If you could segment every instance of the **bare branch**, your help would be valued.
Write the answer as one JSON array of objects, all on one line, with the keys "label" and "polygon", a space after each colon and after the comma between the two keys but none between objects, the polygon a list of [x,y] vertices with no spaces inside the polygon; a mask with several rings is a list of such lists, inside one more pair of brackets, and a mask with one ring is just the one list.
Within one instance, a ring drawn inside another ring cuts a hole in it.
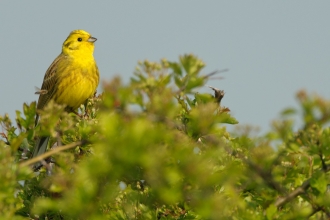
[{"label": "bare branch", "polygon": [[[307,180],[306,180],[303,184],[290,193],[284,197],[282,197],[276,200],[277,201],[273,204],[277,207],[280,207],[287,203],[299,195],[300,195],[306,192],[306,191],[310,186],[310,184],[311,178]],[[330,166],[327,166],[326,169],[321,169],[325,172],[326,172],[330,171]]]},{"label": "bare branch", "polygon": [[229,71],[229,69],[222,69],[224,70],[219,70],[221,71],[217,70],[212,72],[204,76],[203,78],[209,78],[209,77],[214,75],[217,74]]},{"label": "bare branch", "polygon": [[310,179],[308,179],[299,187],[290,193],[286,196],[278,199],[277,200],[274,205],[277,207],[281,207],[282,206],[296,197],[301,194],[305,193],[306,191],[310,186]]}]

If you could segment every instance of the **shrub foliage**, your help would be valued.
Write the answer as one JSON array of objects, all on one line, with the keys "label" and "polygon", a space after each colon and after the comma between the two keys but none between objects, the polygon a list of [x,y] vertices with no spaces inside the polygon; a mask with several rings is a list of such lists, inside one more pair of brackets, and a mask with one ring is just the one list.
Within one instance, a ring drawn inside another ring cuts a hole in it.
[{"label": "shrub foliage", "polygon": [[[2,219],[307,219],[330,218],[330,197],[328,193],[330,153],[330,129],[327,125],[330,118],[330,102],[302,91],[296,95],[301,108],[284,110],[280,119],[273,121],[273,130],[263,136],[253,136],[248,130],[232,134],[227,131],[225,124],[239,123],[230,114],[230,110],[220,104],[225,92],[211,87],[209,93],[198,93],[196,89],[205,85],[215,74],[202,74],[205,64],[193,55],[185,55],[180,57],[178,62],[170,62],[164,59],[159,62],[144,61],[139,63],[129,84],[125,86],[118,77],[103,85],[104,92],[90,100],[79,110],[80,116],[65,112],[63,107],[51,102],[40,114],[41,120],[35,128],[36,103],[24,104],[22,112],[17,111],[15,125],[6,114],[0,118],[2,128],[0,146],[0,215]],[[36,139],[39,135],[49,135],[51,149],[42,157],[44,166],[37,172],[32,171],[32,165],[37,161],[30,158]],[[297,131],[294,119],[301,115],[302,126]]]}]

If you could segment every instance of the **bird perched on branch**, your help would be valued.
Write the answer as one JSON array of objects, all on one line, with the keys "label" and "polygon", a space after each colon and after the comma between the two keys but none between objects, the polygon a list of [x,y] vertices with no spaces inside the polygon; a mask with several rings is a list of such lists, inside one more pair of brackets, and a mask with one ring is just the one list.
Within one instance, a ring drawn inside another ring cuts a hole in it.
[{"label": "bird perched on branch", "polygon": [[[37,110],[41,110],[52,100],[56,103],[66,106],[66,111],[74,111],[78,109],[80,105],[85,103],[88,99],[93,96],[97,88],[99,81],[99,73],[98,68],[93,56],[94,44],[97,39],[93,37],[87,32],[83,30],[74,30],[69,35],[63,44],[61,53],[53,62],[47,70],[45,74],[41,89],[35,94],[39,94],[39,97],[37,106]],[[39,137],[34,148],[33,158],[42,154],[47,150],[47,146],[50,136],[46,137]],[[37,112],[36,121],[36,125],[38,122],[39,116]]]}]

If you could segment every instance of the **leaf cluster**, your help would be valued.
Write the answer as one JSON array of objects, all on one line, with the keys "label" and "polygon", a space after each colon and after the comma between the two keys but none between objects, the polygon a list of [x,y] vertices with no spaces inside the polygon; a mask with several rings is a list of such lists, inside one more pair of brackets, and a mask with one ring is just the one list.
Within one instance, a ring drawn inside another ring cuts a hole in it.
[{"label": "leaf cluster", "polygon": [[[119,77],[103,84],[104,92],[90,100],[80,108],[80,116],[66,112],[64,107],[52,102],[40,113],[40,122],[35,128],[36,103],[24,104],[22,113],[17,110],[16,127],[6,115],[0,117],[2,128],[0,147],[0,198],[0,217],[6,219],[287,219],[326,218],[330,216],[328,192],[330,148],[329,130],[330,102],[317,96],[310,96],[302,91],[297,95],[304,122],[302,128],[295,132],[293,116],[299,114],[297,110],[289,109],[284,110],[281,118],[273,122],[273,130],[264,136],[255,137],[247,133],[230,134],[224,125],[239,123],[230,114],[230,110],[220,104],[225,92],[212,87],[209,93],[201,94],[196,91],[207,82],[212,74],[203,74],[204,63],[194,55],[189,54],[180,57],[178,62],[171,62],[164,59],[159,62],[144,61],[139,63],[129,84],[124,85]],[[42,135],[51,135],[50,150],[42,157],[44,166],[37,174],[32,169],[33,159],[29,159],[37,137]]]}]

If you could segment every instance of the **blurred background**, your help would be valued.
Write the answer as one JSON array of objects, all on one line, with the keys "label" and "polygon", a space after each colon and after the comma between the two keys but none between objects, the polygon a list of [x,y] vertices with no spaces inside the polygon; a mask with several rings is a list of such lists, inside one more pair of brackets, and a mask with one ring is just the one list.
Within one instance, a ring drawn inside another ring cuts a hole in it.
[{"label": "blurred background", "polygon": [[[174,61],[178,60],[178,56],[187,53],[193,53],[206,62],[205,73],[228,68],[229,72],[221,73],[223,80],[211,80],[206,84],[226,91],[222,104],[230,108],[234,117],[242,124],[258,126],[262,132],[269,130],[271,120],[277,117],[284,107],[296,107],[295,93],[300,89],[305,89],[309,92],[316,93],[328,98],[330,93],[330,43],[329,12],[330,2],[290,1],[263,2],[259,1],[197,1],[193,0],[173,1],[134,1],[130,2],[112,1],[73,1],[40,2],[36,4],[26,1],[0,1],[0,66],[0,115],[8,113],[14,121],[16,110],[22,110],[22,103],[36,101],[38,96],[34,94],[35,86],[41,87],[45,71],[55,58],[61,51],[61,45],[71,31],[75,29],[84,29],[98,39],[94,55],[98,64],[102,80],[109,80],[116,75],[120,75],[128,83],[139,60],[159,61],[162,57]],[[213,92],[206,87],[199,92]],[[98,92],[102,91],[101,83]]]}]

